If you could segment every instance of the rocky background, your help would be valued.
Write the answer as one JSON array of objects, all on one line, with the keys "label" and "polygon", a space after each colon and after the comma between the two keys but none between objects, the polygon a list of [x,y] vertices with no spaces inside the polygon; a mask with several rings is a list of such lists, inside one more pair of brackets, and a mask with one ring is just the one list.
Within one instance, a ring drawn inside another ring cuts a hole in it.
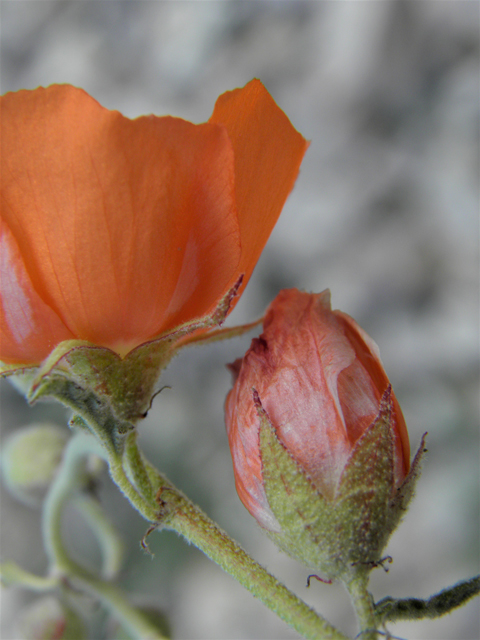
[{"label": "rocky background", "polygon": [[[429,455],[414,504],[387,549],[395,560],[388,574],[379,569],[373,573],[371,587],[375,596],[424,597],[479,572],[479,286],[478,277],[479,221],[479,13],[476,1],[192,1],[1,1],[1,92],[65,82],[83,87],[104,105],[132,117],[147,113],[177,115],[199,123],[209,118],[217,95],[259,77],[299,131],[312,142],[297,183],[247,289],[228,323],[234,325],[259,316],[280,289],[292,286],[315,292],[330,287],[334,306],[352,315],[380,346],[383,360],[407,419],[413,449],[427,430]],[[308,571],[278,551],[259,530],[236,496],[222,412],[230,380],[224,364],[245,353],[251,337],[182,354],[164,374],[162,382],[173,388],[162,392],[141,428],[142,445],[152,460],[266,567],[345,632],[354,635],[354,618],[341,587],[317,583],[305,588]],[[121,584],[139,600],[160,606],[169,613],[176,639],[286,639],[298,636],[208,560],[169,532],[150,536],[154,561],[140,550],[138,542],[146,527],[103,474],[101,495],[128,548]],[[41,574],[46,562],[40,543],[39,512],[18,504],[4,491],[2,495],[2,554]],[[412,640],[471,640],[480,637],[479,599],[440,620],[390,625],[391,633]],[[17,427],[46,416],[65,425],[64,411],[48,404],[30,408],[7,382],[0,389],[3,436]],[[17,589],[2,592],[2,639],[19,640],[11,626],[15,611],[34,597]],[[67,517],[66,532],[77,555],[98,557],[98,552],[82,521],[72,512]],[[91,631],[95,640],[105,637],[100,624]]]}]

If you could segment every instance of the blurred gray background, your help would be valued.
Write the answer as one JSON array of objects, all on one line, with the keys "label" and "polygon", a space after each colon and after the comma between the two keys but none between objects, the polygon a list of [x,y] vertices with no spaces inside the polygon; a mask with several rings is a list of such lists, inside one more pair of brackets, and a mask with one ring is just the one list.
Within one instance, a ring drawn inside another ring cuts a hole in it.
[{"label": "blurred gray background", "polygon": [[[83,87],[105,106],[133,117],[147,113],[178,115],[198,123],[208,119],[217,96],[258,76],[300,132],[312,141],[294,190],[243,297],[228,322],[233,325],[258,317],[280,289],[293,286],[316,292],[331,287],[333,306],[351,314],[380,346],[383,360],[405,414],[413,450],[427,430],[429,453],[414,504],[386,550],[395,558],[388,575],[380,569],[373,572],[371,587],[376,599],[387,595],[424,597],[479,572],[479,218],[479,4],[475,1],[169,1],[1,1],[1,92],[65,82]],[[252,337],[190,351],[177,358],[161,379],[173,389],[162,392],[141,428],[142,445],[151,459],[267,568],[346,633],[354,634],[354,617],[341,587],[319,584],[305,588],[308,571],[275,549],[243,507],[236,495],[223,419],[223,402],[231,381],[224,364],[245,353]],[[169,532],[150,536],[154,561],[140,550],[138,542],[147,527],[103,474],[100,489],[107,509],[129,548],[121,582],[138,599],[163,607],[170,615],[176,639],[286,639],[298,636],[211,562]],[[2,491],[2,554],[41,574],[47,562],[39,544],[39,511],[20,505]],[[391,625],[390,631],[403,639],[472,640],[480,637],[479,599],[440,620]],[[64,410],[45,404],[30,408],[8,383],[1,384],[2,434],[46,416],[65,424]],[[2,640],[17,640],[12,631],[13,612],[33,597],[18,588],[2,592]],[[81,520],[71,512],[66,523],[67,534],[79,554],[99,555]]]}]

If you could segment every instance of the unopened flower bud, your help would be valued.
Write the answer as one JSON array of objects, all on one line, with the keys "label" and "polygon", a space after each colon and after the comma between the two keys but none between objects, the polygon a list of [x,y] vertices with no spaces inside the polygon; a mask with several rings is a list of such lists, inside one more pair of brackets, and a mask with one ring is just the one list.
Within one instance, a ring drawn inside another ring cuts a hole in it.
[{"label": "unopened flower bud", "polygon": [[263,333],[252,344],[244,358],[231,366],[236,381],[226,400],[226,424],[233,461],[237,491],[247,509],[278,544],[291,555],[331,577],[338,577],[356,563],[375,563],[412,494],[411,484],[416,473],[409,473],[409,441],[404,419],[381,362],[377,346],[352,318],[341,312],[331,310],[329,291],[314,295],[293,290],[282,290],[266,312]]},{"label": "unopened flower bud", "polygon": [[3,450],[1,461],[2,474],[9,489],[14,496],[25,504],[34,505],[40,504],[48,489],[56,473],[62,457],[63,450],[68,440],[69,434],[67,430],[49,423],[39,423],[16,431],[8,440]]},{"label": "unopened flower bud", "polygon": [[84,624],[78,614],[66,606],[53,596],[46,596],[37,600],[31,605],[23,610],[17,623],[17,637],[26,640],[85,640],[87,636]]}]

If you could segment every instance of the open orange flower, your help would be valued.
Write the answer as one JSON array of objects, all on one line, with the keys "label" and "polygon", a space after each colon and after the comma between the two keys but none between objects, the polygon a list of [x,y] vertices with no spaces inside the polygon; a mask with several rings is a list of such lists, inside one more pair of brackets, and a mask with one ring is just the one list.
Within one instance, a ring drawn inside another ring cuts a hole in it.
[{"label": "open orange flower", "polygon": [[295,181],[307,144],[258,80],[252,80],[246,87],[220,95],[208,124],[195,125],[177,118],[145,116],[131,121],[115,111],[108,111],[82,90],[65,85],[7,94],[1,98],[1,195],[0,262],[1,283],[0,360],[9,363],[40,363],[59,342],[76,338],[106,347],[124,355],[139,345],[183,323],[210,313],[243,273],[246,284]]}]

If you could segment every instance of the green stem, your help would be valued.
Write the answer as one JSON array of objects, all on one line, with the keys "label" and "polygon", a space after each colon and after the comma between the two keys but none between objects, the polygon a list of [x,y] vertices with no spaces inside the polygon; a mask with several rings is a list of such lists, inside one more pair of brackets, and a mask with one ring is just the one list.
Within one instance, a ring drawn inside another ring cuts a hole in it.
[{"label": "green stem", "polygon": [[79,433],[72,437],[65,450],[62,464],[52,485],[44,505],[42,524],[45,548],[51,564],[51,569],[58,583],[61,578],[90,594],[103,603],[113,616],[138,640],[161,640],[165,637],[148,620],[140,611],[131,605],[117,586],[95,577],[71,559],[63,545],[61,530],[61,517],[65,503],[74,491],[83,484],[85,477],[85,457],[92,453],[103,456],[103,450],[92,436],[83,433]]},{"label": "green stem", "polygon": [[[196,546],[259,599],[289,625],[306,638],[319,639],[346,640],[346,636],[340,633],[323,618],[316,613],[255,561],[232,539],[187,498],[160,474],[156,472],[155,484],[163,489],[160,494],[165,500],[164,505],[149,503],[132,484],[122,465],[122,460],[111,453],[103,456],[108,458],[112,478],[132,504],[147,520],[175,531]],[[129,446],[130,450],[137,445],[133,438],[129,438]],[[154,472],[150,464],[146,463],[147,472],[152,476]],[[143,464],[142,455],[135,456],[131,455]],[[80,433],[77,437],[91,438]]]},{"label": "green stem", "polygon": [[61,526],[61,521],[64,504],[73,492],[85,482],[85,456],[92,453],[103,455],[103,450],[92,437],[84,434],[79,434],[71,438],[65,449],[61,466],[51,486],[43,507],[42,518],[42,527],[45,550],[50,561],[52,571],[61,573],[71,569],[75,563],[75,573],[83,574],[84,570],[70,559],[63,545]]},{"label": "green stem", "polygon": [[[99,394],[85,385],[85,370],[92,371],[99,367],[104,368],[111,354],[102,349],[99,354],[90,348],[80,354],[81,346],[63,343],[44,365],[32,384],[27,397],[31,403],[43,397],[53,397],[74,411],[74,415],[70,422],[71,426],[81,430],[67,447],[63,465],[52,487],[45,506],[44,535],[48,555],[57,571],[74,575],[92,585],[92,576],[71,560],[62,545],[61,530],[61,514],[64,502],[80,480],[84,470],[82,457],[93,451],[108,461],[111,477],[133,506],[151,525],[149,531],[166,526],[182,535],[217,563],[291,626],[306,638],[342,640],[346,638],[252,559],[201,511],[145,460],[138,448],[133,422],[139,417],[125,399],[121,397],[123,369],[109,369],[114,396]],[[132,363],[131,373],[136,381],[134,389],[140,388],[137,365],[145,366],[141,359]],[[56,366],[67,355],[69,370]],[[114,407],[118,400],[117,412]],[[170,358],[166,350],[164,356]]]},{"label": "green stem", "polygon": [[132,505],[144,518],[150,522],[156,522],[159,518],[159,511],[157,505],[146,499],[139,492],[132,484],[123,467],[122,459],[120,457],[110,454],[107,459],[112,479]]},{"label": "green stem", "polygon": [[[121,591],[114,585],[86,575],[82,577],[75,575],[76,567],[73,563],[68,574],[68,579],[76,588],[88,593],[103,604],[123,627],[128,630],[131,635],[139,640],[165,640],[156,627],[151,625],[141,612],[132,607]],[[9,586],[18,585],[39,592],[51,591],[62,586],[62,576],[58,575],[54,577],[44,578],[27,572],[13,562],[8,562],[0,566],[2,583]]]},{"label": "green stem", "polygon": [[[79,474],[83,472],[82,456],[94,452],[108,460],[112,479],[142,516],[154,525],[165,526],[177,532],[201,550],[301,635],[307,638],[322,640],[347,640],[345,636],[338,631],[250,557],[244,550],[158,472],[156,472],[156,487],[162,488],[160,504],[147,499],[142,491],[133,485],[123,466],[123,459],[110,448],[108,452],[101,448],[89,434],[79,433],[74,437],[75,443],[67,448],[62,469],[57,478],[56,489],[51,491],[46,509],[48,526],[44,529],[49,555],[59,569],[68,571],[74,567],[73,573],[87,583],[91,580],[82,568],[73,564],[63,549],[60,533],[59,518],[64,499],[79,480]],[[133,448],[137,446],[132,437],[129,443],[131,458],[144,465],[142,455],[135,456]],[[153,468],[146,462],[147,475],[152,478]]]},{"label": "green stem", "polygon": [[43,577],[35,575],[21,568],[15,562],[9,561],[0,565],[0,576],[2,584],[6,586],[22,586],[30,590],[38,592],[50,591],[58,586],[58,578],[54,577]]},{"label": "green stem", "polygon": [[367,569],[356,571],[353,575],[343,580],[345,586],[351,598],[356,613],[359,629],[358,640],[374,640],[378,637],[377,628],[374,611],[374,603],[371,595],[367,589],[369,578],[369,573]]},{"label": "green stem", "polygon": [[328,640],[346,640],[346,637],[316,613],[255,561],[233,540],[200,510],[187,499],[183,499],[174,515],[168,522],[167,527],[179,533],[196,546],[259,599],[282,619],[305,638]]},{"label": "green stem", "polygon": [[120,570],[123,558],[124,550],[123,544],[111,522],[105,515],[101,505],[95,497],[85,492],[81,492],[74,496],[74,504],[79,510],[88,522],[98,541],[101,548],[103,563],[101,574],[106,581],[115,578]]},{"label": "green stem", "polygon": [[[154,480],[154,484],[161,489],[159,493],[159,504],[151,505],[131,483],[120,462],[109,454],[109,460],[112,478],[137,510],[149,521],[175,531],[196,546],[286,622],[306,638],[319,639],[346,640],[345,636],[339,632],[256,562],[231,538],[223,531],[205,514],[148,463],[143,461],[141,454],[134,455],[133,448],[137,446],[134,438],[129,437],[129,447],[132,459],[145,466],[148,475]],[[143,476],[143,472],[137,475]]]},{"label": "green stem", "polygon": [[92,595],[95,599],[100,601],[116,620],[128,631],[131,636],[137,640],[165,640],[165,636],[148,620],[142,612],[131,605],[120,589],[113,584],[91,577],[83,577],[74,579],[75,586]]}]

